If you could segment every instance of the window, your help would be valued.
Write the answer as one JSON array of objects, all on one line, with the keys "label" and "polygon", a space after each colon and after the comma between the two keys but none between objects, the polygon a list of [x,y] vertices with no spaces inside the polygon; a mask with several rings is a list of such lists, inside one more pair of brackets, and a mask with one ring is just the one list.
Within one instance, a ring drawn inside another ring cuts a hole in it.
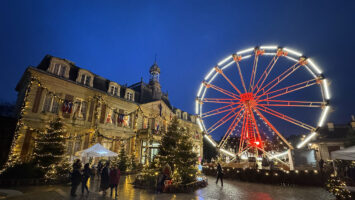
[{"label": "window", "polygon": [[66,66],[61,64],[55,64],[53,71],[53,74],[63,77],[64,77],[66,70]]},{"label": "window", "polygon": [[77,99],[75,103],[76,104],[76,108],[75,112],[79,118],[85,118],[86,116],[88,103],[87,102],[80,99]]},{"label": "window", "polygon": [[181,118],[181,114],[180,111],[176,111],[177,118]]},{"label": "window", "polygon": [[45,112],[58,113],[59,105],[57,100],[51,95],[47,94],[45,98],[44,104],[43,106],[43,110],[41,111]]},{"label": "window", "polygon": [[85,85],[90,86],[91,76],[84,74],[81,76],[81,81],[79,82]]},{"label": "window", "polygon": [[187,120],[187,113],[183,113],[183,119],[186,120]]},{"label": "window", "polygon": [[133,93],[129,92],[127,92],[127,99],[131,101],[133,101]]},{"label": "window", "polygon": [[110,88],[109,92],[111,95],[118,96],[118,87],[112,85]]}]

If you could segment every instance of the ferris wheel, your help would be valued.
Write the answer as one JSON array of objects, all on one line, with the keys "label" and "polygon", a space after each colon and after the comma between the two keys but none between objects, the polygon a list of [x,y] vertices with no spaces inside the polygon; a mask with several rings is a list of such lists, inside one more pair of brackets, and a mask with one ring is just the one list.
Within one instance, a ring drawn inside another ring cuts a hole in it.
[{"label": "ferris wheel", "polygon": [[[288,48],[275,46],[258,46],[239,51],[223,59],[209,71],[199,87],[196,100],[195,111],[199,116],[197,121],[200,128],[204,133],[204,137],[224,154],[233,158],[252,154],[258,156],[265,155],[272,159],[287,155],[289,151],[295,148],[301,148],[311,140],[316,134],[317,129],[323,125],[330,108],[329,102],[330,96],[327,80],[320,69],[311,58],[304,56],[299,52]],[[306,136],[295,147],[285,138],[293,129],[295,133],[301,133]],[[284,145],[281,149],[268,148],[273,141],[272,136],[278,144]],[[233,135],[239,140],[232,143],[228,142]]]}]

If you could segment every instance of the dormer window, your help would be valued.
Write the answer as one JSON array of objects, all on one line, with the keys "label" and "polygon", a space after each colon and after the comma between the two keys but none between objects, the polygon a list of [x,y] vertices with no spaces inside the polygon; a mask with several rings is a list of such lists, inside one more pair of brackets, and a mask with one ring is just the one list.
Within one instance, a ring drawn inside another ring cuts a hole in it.
[{"label": "dormer window", "polygon": [[67,66],[65,65],[56,63],[54,66],[53,70],[53,74],[57,75],[61,77],[64,77],[66,72]]},{"label": "dormer window", "polygon": [[183,119],[186,120],[187,120],[187,113],[185,111],[183,114]]},{"label": "dormer window", "polygon": [[118,96],[118,87],[111,85],[110,88],[109,92],[111,95]]},{"label": "dormer window", "polygon": [[176,112],[177,118],[181,118],[181,112],[178,110],[176,110]]},{"label": "dormer window", "polygon": [[77,76],[76,81],[77,82],[90,87],[93,87],[94,76],[95,75],[90,72],[84,69],[80,69]]},{"label": "dormer window", "polygon": [[79,82],[85,85],[90,86],[91,76],[90,76],[86,74],[82,74],[81,77],[81,81]]},{"label": "dormer window", "polygon": [[133,98],[133,93],[131,92],[127,92],[127,99],[131,101],[135,100]]}]

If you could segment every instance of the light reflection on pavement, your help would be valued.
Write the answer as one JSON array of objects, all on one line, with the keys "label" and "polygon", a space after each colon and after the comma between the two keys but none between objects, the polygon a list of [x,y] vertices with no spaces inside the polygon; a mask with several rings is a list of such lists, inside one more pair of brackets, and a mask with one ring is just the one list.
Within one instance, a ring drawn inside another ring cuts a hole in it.
[{"label": "light reflection on pavement", "polygon": [[[216,199],[231,200],[281,200],[285,199],[290,200],[326,200],[335,198],[323,189],[316,187],[298,187],[300,186],[288,187],[252,183],[250,183],[228,180],[224,180],[224,187],[221,187],[220,184],[216,185],[214,177],[208,177],[209,185],[205,188],[198,190],[193,193],[164,194],[157,194],[153,191],[149,191],[141,189],[134,188],[131,183],[134,181],[134,176],[121,176],[118,192],[118,196],[116,199],[113,191],[113,197],[110,197],[110,189],[107,190],[106,196],[103,196],[102,192],[99,192],[99,180],[90,181],[89,186],[90,194],[81,195],[81,184],[78,188],[77,193],[77,197],[69,197],[70,186],[43,186],[19,188],[17,189],[25,193],[27,199],[36,199],[34,198],[30,198],[31,194],[41,193],[41,199],[86,199],[91,200],[98,199],[107,200],[112,199],[135,200],[141,199],[144,200],[212,200]],[[54,197],[53,191],[54,192],[63,198]],[[23,196],[18,196],[18,198],[9,198],[12,199],[23,199]],[[52,197],[47,198],[46,195],[51,195]]]}]

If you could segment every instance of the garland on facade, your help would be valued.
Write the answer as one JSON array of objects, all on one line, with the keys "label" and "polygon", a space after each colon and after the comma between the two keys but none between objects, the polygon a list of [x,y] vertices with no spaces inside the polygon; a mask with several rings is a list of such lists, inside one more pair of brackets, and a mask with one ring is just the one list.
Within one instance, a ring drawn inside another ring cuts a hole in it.
[{"label": "garland on facade", "polygon": [[[57,95],[53,92],[48,89],[38,78],[34,76],[29,71],[29,82],[26,87],[22,104],[20,108],[20,112],[18,116],[18,121],[14,132],[14,136],[12,142],[10,146],[9,156],[7,161],[4,165],[2,169],[0,170],[0,174],[2,174],[7,168],[12,167],[17,164],[20,164],[21,162],[19,158],[20,157],[19,152],[14,152],[15,146],[16,146],[16,142],[19,136],[19,130],[26,125],[23,122],[23,116],[24,112],[27,107],[28,103],[28,97],[33,85],[36,84],[45,90],[47,94],[55,98],[58,103],[65,103],[66,101],[67,100]],[[101,95],[95,95],[94,97],[90,98],[89,97],[89,101],[93,100],[93,99],[98,101],[98,103],[104,103],[111,109],[115,112],[118,113],[113,108],[107,105],[107,104]],[[103,137],[110,140],[117,141],[122,140],[108,137],[101,134],[97,131],[94,132],[96,132],[98,136]],[[33,130],[39,133],[43,132],[42,131],[38,129],[30,127],[27,127],[31,130]],[[127,114],[125,115],[129,115],[136,112],[140,110],[143,112],[138,105],[137,110]],[[66,139],[70,139],[74,137],[67,137],[69,138],[64,138]],[[82,135],[80,136],[76,136],[78,139],[78,137],[82,137]],[[95,126],[96,130],[97,130],[97,125]],[[73,102],[76,103],[80,103],[78,102]],[[98,114],[97,112],[96,115]]]},{"label": "garland on facade", "polygon": [[23,125],[22,119],[23,117],[24,112],[28,102],[27,103],[28,96],[34,81],[36,80],[32,77],[30,77],[30,81],[25,90],[24,97],[20,110],[20,114],[18,116],[18,121],[15,128],[14,135],[10,148],[9,155],[8,159],[3,168],[3,169],[0,170],[0,174],[1,174],[8,168],[20,163],[19,156],[19,152],[14,153],[14,149],[16,145],[16,142],[19,136],[19,133],[20,129]]}]

